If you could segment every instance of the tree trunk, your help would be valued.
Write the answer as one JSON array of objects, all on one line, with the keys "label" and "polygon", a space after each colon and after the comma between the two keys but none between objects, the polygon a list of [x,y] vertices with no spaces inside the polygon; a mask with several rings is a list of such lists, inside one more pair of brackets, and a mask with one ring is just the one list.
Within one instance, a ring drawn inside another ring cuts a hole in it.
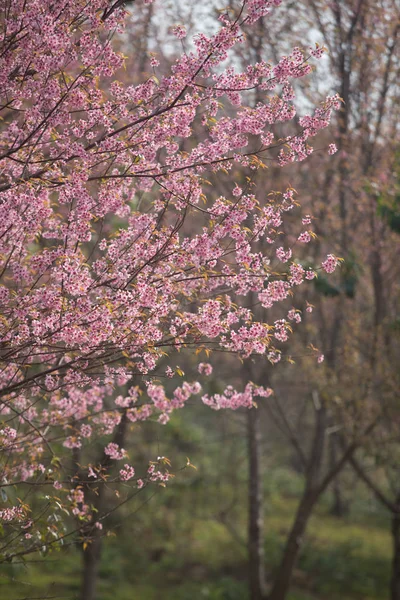
[{"label": "tree trunk", "polygon": [[340,482],[337,477],[333,482],[333,502],[330,510],[330,514],[336,517],[341,518],[345,516],[347,512],[347,506],[343,501],[341,489]]},{"label": "tree trunk", "polygon": [[249,478],[248,491],[248,554],[249,564],[248,569],[250,600],[264,600],[266,596],[264,557],[263,512],[263,500],[262,481],[260,469],[260,460],[261,456],[260,447],[261,438],[259,418],[260,420],[260,412],[256,408],[252,408],[247,412],[248,421],[247,425]]},{"label": "tree trunk", "polygon": [[294,569],[302,542],[303,535],[315,504],[318,498],[319,494],[306,489],[299,504],[293,525],[288,538],[286,544],[281,562],[275,577],[275,580],[269,596],[269,600],[285,600],[287,594],[289,590]]},{"label": "tree trunk", "polygon": [[391,600],[400,600],[400,514],[396,512],[397,513],[392,513],[392,524],[391,528],[392,534],[393,552],[392,565],[391,582],[390,586],[391,594]]},{"label": "tree trunk", "polygon": [[[101,558],[102,542],[103,533],[97,525],[104,519],[104,511],[106,504],[105,489],[104,484],[93,483],[85,485],[85,500],[93,506],[92,517],[92,521],[82,527],[81,532],[83,540],[82,548],[83,554],[82,558],[83,566],[81,584],[81,600],[96,600],[96,586]],[[113,440],[121,448],[124,443],[128,422],[126,414],[126,409],[123,409],[121,420],[116,429]],[[112,461],[109,455],[103,451],[103,456],[100,462],[103,473],[107,473],[112,466]],[[86,474],[85,479],[89,478]]]},{"label": "tree trunk", "polygon": [[[339,475],[333,480],[332,484],[333,502],[330,510],[330,514],[337,517],[343,517],[347,511],[347,507],[343,500],[341,487]],[[329,440],[329,454],[330,468],[333,468],[337,461],[337,440],[335,434],[331,434]]]},{"label": "tree trunk", "polygon": [[81,600],[96,600],[96,586],[101,556],[101,536],[97,532],[92,535],[92,540],[83,551],[83,564],[81,592],[80,596]]}]

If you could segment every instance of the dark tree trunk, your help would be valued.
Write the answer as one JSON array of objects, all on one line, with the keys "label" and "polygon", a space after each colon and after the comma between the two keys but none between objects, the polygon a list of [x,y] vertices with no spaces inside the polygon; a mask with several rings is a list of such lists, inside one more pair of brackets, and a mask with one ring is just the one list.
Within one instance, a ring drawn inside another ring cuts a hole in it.
[{"label": "dark tree trunk", "polygon": [[391,529],[392,533],[393,553],[392,562],[391,585],[390,583],[391,596],[391,600],[400,600],[400,515],[397,511],[396,513],[392,513],[392,524]]},{"label": "dark tree trunk", "polygon": [[306,529],[308,521],[312,513],[315,504],[318,498],[318,494],[313,493],[312,491],[306,490],[299,504],[293,525],[288,538],[286,544],[281,562],[275,577],[273,586],[269,596],[269,600],[285,600],[290,587],[292,576],[302,542],[302,537]]},{"label": "dark tree trunk", "polygon": [[260,449],[261,437],[259,420],[261,415],[258,409],[254,408],[248,411],[248,424],[247,428],[248,442],[248,456],[249,474],[248,497],[248,557],[249,561],[248,571],[250,595],[250,600],[264,600],[266,596],[264,557],[263,511],[263,498],[262,481],[260,465],[261,453]]},{"label": "dark tree trunk", "polygon": [[[340,458],[321,482],[316,483],[316,475],[319,469],[320,463],[322,456],[318,448],[322,449],[320,436],[324,419],[324,411],[320,411],[319,425],[316,432],[314,440],[311,460],[307,479],[308,483],[306,487],[297,510],[294,522],[285,546],[283,557],[277,571],[273,587],[267,600],[285,600],[287,594],[289,589],[293,572],[301,545],[302,538],[315,505],[321,495],[328,487],[337,476],[348,461],[352,459],[357,446],[355,442],[349,445]],[[376,423],[374,422],[365,429],[364,435],[368,435],[373,429]]]},{"label": "dark tree trunk", "polygon": [[80,596],[81,600],[96,600],[96,586],[101,556],[101,544],[102,540],[99,534],[93,534],[91,542],[87,545],[83,551],[83,563],[81,592]]},{"label": "dark tree trunk", "polygon": [[[347,504],[343,501],[341,484],[340,482],[340,478],[338,475],[333,481],[332,486],[333,500],[332,505],[330,510],[330,514],[337,517],[342,517],[346,514],[347,510]],[[329,451],[330,469],[336,464],[337,460],[337,440],[335,435],[331,434],[329,441]]]},{"label": "dark tree trunk", "polygon": [[292,577],[302,542],[302,538],[315,505],[323,489],[318,484],[320,470],[324,452],[326,428],[327,424],[327,413],[325,405],[320,399],[318,392],[315,390],[312,394],[315,413],[315,427],[313,440],[306,472],[306,486],[299,504],[293,524],[287,540],[282,559],[277,571],[272,589],[269,596],[269,600],[285,600],[290,587]]},{"label": "dark tree trunk", "polygon": [[[93,505],[94,509],[91,522],[82,526],[81,533],[83,539],[82,548],[82,568],[81,591],[80,600],[96,600],[96,587],[101,559],[102,541],[103,533],[102,535],[101,527],[95,526],[104,520],[104,513],[107,503],[105,495],[105,487],[100,482],[100,486],[97,482],[94,484],[86,484],[85,489],[85,498],[88,503]],[[128,423],[125,409],[121,416],[121,420],[115,432],[113,440],[119,447],[123,447]],[[103,473],[107,473],[112,466],[112,461],[109,456],[104,452],[100,462]]]},{"label": "dark tree trunk", "polygon": [[340,482],[339,479],[335,479],[333,483],[333,501],[330,512],[331,515],[336,517],[341,518],[345,516],[347,512],[347,506],[343,501]]}]

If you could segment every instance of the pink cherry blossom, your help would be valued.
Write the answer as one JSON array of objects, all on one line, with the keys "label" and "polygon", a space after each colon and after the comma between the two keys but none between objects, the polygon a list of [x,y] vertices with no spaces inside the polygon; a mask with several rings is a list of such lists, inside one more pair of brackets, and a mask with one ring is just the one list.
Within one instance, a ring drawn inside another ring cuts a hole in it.
[{"label": "pink cherry blossom", "polygon": [[329,145],[328,150],[328,154],[331,155],[335,154],[338,150],[335,144],[333,144],[333,143]]},{"label": "pink cherry blossom", "polygon": [[[54,507],[60,498],[77,522],[101,528],[87,492],[92,484],[133,479],[135,470],[127,463],[120,469],[115,461],[127,460],[126,438],[148,419],[166,425],[174,412],[193,402],[202,402],[216,410],[250,408],[268,398],[271,391],[245,381],[241,391],[228,385],[222,394],[202,393],[201,380],[213,373],[210,363],[200,363],[195,377],[185,375],[172,358],[180,348],[229,351],[243,360],[257,354],[274,364],[279,362],[293,323],[301,322],[300,311],[287,308],[298,287],[315,276],[315,267],[302,267],[297,243],[280,236],[298,203],[292,188],[275,192],[255,187],[256,179],[226,188],[226,197],[215,198],[206,177],[227,173],[242,183],[243,168],[255,176],[261,151],[278,167],[306,159],[313,152],[313,138],[328,126],[333,112],[341,107],[338,95],[331,96],[296,120],[296,80],[309,75],[313,56],[319,58],[323,49],[311,50],[311,57],[297,47],[271,65],[263,60],[239,70],[226,60],[243,38],[245,30],[280,4],[280,0],[246,0],[241,20],[235,21],[222,14],[214,34],[199,33],[166,74],[144,78],[140,83],[118,79],[125,61],[118,48],[126,16],[121,6],[110,12],[109,1],[12,0],[0,24],[0,86],[2,98],[0,137],[0,284],[1,324],[0,412],[5,422],[0,431],[0,448],[5,454],[2,477],[8,483],[31,482],[50,486],[48,505]],[[161,460],[151,464],[145,477],[136,481],[138,489],[148,484],[163,485],[173,477]],[[8,527],[26,521],[29,508],[16,503],[0,510],[0,518]],[[260,320],[247,305],[250,294],[267,310],[274,308],[273,323]],[[339,260],[330,253],[321,268],[331,274]],[[247,90],[261,91],[264,101],[252,106]],[[26,542],[21,533],[10,552],[23,553]],[[66,486],[63,470],[78,462],[79,466]],[[172,32],[180,41],[187,35],[183,25],[176,25]],[[102,450],[98,458],[83,459],[89,448]],[[312,241],[307,230],[298,237],[303,243]],[[311,215],[303,216],[303,225],[311,224]],[[158,67],[158,59],[152,56],[149,66]],[[285,131],[279,140],[271,131]],[[46,528],[36,538],[46,539]]]},{"label": "pink cherry blossom", "polygon": [[134,477],[135,473],[135,471],[133,467],[128,464],[125,464],[123,468],[124,469],[120,469],[119,474],[122,481],[127,481],[133,477]]},{"label": "pink cherry blossom", "polygon": [[207,363],[199,363],[198,368],[199,373],[206,376],[210,376],[212,373],[213,369],[211,364]]},{"label": "pink cherry blossom", "polygon": [[336,268],[339,263],[338,259],[332,254],[329,254],[324,262],[322,262],[322,267],[327,273],[331,273],[335,271]]}]

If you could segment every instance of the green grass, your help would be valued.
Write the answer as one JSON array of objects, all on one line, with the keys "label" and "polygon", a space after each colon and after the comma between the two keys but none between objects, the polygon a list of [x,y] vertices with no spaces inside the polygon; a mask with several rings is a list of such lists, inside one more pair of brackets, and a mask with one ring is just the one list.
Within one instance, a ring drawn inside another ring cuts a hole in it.
[{"label": "green grass", "polygon": [[[246,548],[238,543],[224,525],[212,519],[206,519],[179,512],[170,517],[170,526],[160,532],[157,524],[151,524],[119,539],[106,539],[98,589],[98,600],[179,600],[247,600],[246,577]],[[352,519],[337,519],[327,514],[323,502],[311,519],[305,536],[293,583],[293,587],[288,600],[382,600],[388,596],[388,583],[390,571],[391,543],[387,525],[380,522],[374,523],[368,515],[354,523]],[[72,598],[76,597],[79,587],[80,558],[77,552],[60,551],[48,556],[45,562],[31,564],[28,569],[21,565],[6,565],[0,572],[0,597],[8,600],[58,594]],[[286,535],[290,527],[297,502],[293,496],[283,497],[274,492],[268,498],[265,523],[266,531],[265,545],[267,568],[271,574],[279,561]],[[238,534],[244,538],[246,512],[242,511],[234,524]],[[165,515],[160,515],[160,522],[165,523]]]},{"label": "green grass", "polygon": [[[390,572],[391,550],[391,541],[388,527],[372,523],[367,518],[364,523],[353,524],[349,519],[339,519],[329,515],[319,508],[311,518],[304,539],[294,580],[306,585],[318,597],[345,600],[354,598],[363,600],[387,598]],[[276,497],[270,500],[269,515],[267,522],[270,531],[269,540],[267,535],[266,549],[267,561],[274,565],[278,563],[280,553],[278,547],[282,548],[291,523],[296,505],[296,499],[281,500]]]}]

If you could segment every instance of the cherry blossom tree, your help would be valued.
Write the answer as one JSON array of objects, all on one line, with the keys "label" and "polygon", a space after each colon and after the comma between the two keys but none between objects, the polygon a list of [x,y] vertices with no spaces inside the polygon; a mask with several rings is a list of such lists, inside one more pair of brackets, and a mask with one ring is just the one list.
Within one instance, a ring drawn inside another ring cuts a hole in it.
[{"label": "cherry blossom tree", "polygon": [[[151,419],[167,424],[172,411],[183,407],[190,397],[197,397],[214,409],[252,407],[255,397],[264,398],[272,392],[249,381],[241,392],[229,387],[220,395],[202,394],[200,380],[212,371],[200,355],[199,371],[187,380],[167,363],[172,353],[182,350],[233,352],[242,359],[259,354],[275,364],[292,329],[287,311],[270,323],[257,319],[245,301],[249,296],[267,309],[286,300],[300,284],[314,278],[318,268],[333,271],[339,260],[332,254],[320,265],[305,268],[296,258],[296,248],[311,240],[310,218],[299,218],[298,240],[284,248],[280,240],[286,214],[299,209],[294,190],[254,190],[250,177],[245,190],[232,181],[230,195],[215,197],[206,173],[229,173],[240,167],[255,173],[269,156],[281,166],[306,159],[312,153],[311,138],[328,125],[332,112],[341,106],[338,96],[329,97],[310,114],[298,118],[289,136],[278,138],[273,126],[295,118],[293,80],[307,75],[323,49],[295,49],[273,66],[263,60],[240,71],[224,64],[232,48],[243,40],[243,29],[269,13],[280,0],[244,0],[237,18],[221,14],[219,30],[213,36],[197,35],[190,50],[182,52],[167,76],[157,77],[157,57],[151,60],[156,73],[135,86],[120,82],[125,57],[115,49],[126,15],[125,2],[104,0],[60,0],[1,0],[0,236],[0,439],[3,539],[1,555],[6,560],[58,544],[74,532],[64,524],[73,515],[83,548],[91,546],[103,525],[104,507],[93,500],[104,484],[128,482],[134,493],[148,484],[164,484],[171,477],[168,462],[160,457],[144,467],[131,464],[123,443],[133,424]],[[103,456],[96,464],[85,459],[84,448],[100,442]],[[246,105],[246,92],[257,88],[261,100],[254,106]],[[165,379],[177,380],[172,393],[166,392]],[[184,42],[185,29],[180,24],[173,31]],[[193,140],[189,151],[182,150],[183,140]],[[31,501],[32,489],[46,490]],[[86,598],[94,597],[94,589],[86,590]]]}]

